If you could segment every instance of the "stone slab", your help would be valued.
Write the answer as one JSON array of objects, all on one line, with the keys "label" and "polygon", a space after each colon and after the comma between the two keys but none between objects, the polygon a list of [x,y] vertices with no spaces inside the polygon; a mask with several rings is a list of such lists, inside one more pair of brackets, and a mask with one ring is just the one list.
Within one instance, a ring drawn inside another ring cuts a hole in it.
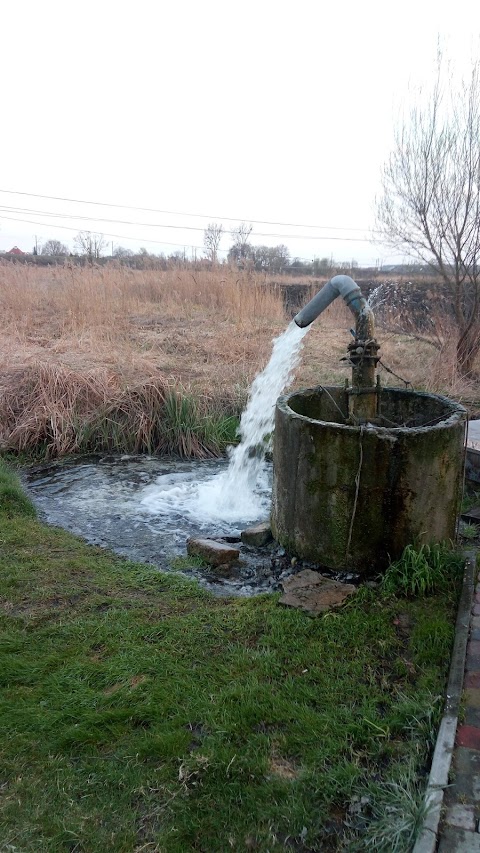
[{"label": "stone slab", "polygon": [[352,595],[357,591],[357,587],[351,584],[344,584],[331,580],[312,570],[306,569],[285,579],[282,583],[284,594],[279,600],[280,604],[301,609],[312,614],[319,614],[340,606]]},{"label": "stone slab", "polygon": [[239,550],[229,545],[210,539],[191,538],[187,540],[187,554],[195,556],[199,556],[209,564],[213,566],[220,566],[224,564],[229,563],[239,558]]},{"label": "stone slab", "polygon": [[447,825],[471,831],[475,831],[475,806],[461,803],[456,803],[447,808],[445,820]]},{"label": "stone slab", "polygon": [[265,521],[242,531],[241,536],[241,540],[246,544],[255,547],[261,547],[269,543],[272,539],[272,535],[271,526],[269,521]]},{"label": "stone slab", "polygon": [[438,853],[480,853],[480,834],[475,832],[468,831],[451,827],[446,827],[444,832],[442,832]]},{"label": "stone slab", "polygon": [[449,802],[458,801],[480,803],[480,752],[459,746],[455,750],[453,764],[453,768],[454,772],[453,776],[454,782],[446,791],[446,797]]}]

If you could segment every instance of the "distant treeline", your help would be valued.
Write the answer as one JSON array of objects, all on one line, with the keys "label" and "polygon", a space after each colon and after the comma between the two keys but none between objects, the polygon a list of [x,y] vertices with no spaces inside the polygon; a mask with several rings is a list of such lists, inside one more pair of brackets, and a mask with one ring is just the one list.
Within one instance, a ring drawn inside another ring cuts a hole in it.
[{"label": "distant treeline", "polygon": [[145,252],[97,257],[93,259],[87,255],[71,254],[54,255],[27,253],[18,254],[0,253],[0,260],[15,264],[30,264],[38,266],[65,265],[85,266],[92,263],[96,265],[117,264],[135,269],[149,269],[168,270],[176,267],[193,270],[227,267],[266,273],[271,275],[322,278],[344,273],[363,280],[389,277],[438,278],[438,273],[427,265],[413,264],[362,266],[356,262],[337,262],[331,259],[314,259],[310,262],[306,260],[297,258],[281,260],[275,256],[275,247],[267,252],[265,247],[251,247],[257,250],[248,258],[213,263],[206,259],[192,259],[179,252],[168,256],[161,254],[156,255]]}]

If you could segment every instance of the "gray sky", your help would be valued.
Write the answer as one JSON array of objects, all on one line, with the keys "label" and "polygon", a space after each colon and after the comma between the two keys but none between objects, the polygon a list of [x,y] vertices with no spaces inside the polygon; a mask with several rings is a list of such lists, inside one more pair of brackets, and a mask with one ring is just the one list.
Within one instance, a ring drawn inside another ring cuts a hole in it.
[{"label": "gray sky", "polygon": [[[348,0],[338,4],[317,0],[245,0],[238,4],[227,0],[130,1],[3,0],[1,15],[2,130],[0,136],[0,189],[45,196],[108,203],[110,207],[0,192],[0,251],[16,245],[28,251],[37,239],[58,238],[71,247],[76,230],[103,232],[110,243],[157,252],[202,246],[204,226],[214,220],[228,229],[241,221],[255,222],[252,243],[287,244],[293,257],[325,257],[369,263],[394,259],[385,248],[371,242],[381,166],[389,154],[397,110],[412,99],[412,87],[431,76],[439,34],[454,63],[466,63],[480,43],[480,5],[478,1],[407,0],[401,3]],[[231,239],[227,233],[220,246],[227,252]]]}]

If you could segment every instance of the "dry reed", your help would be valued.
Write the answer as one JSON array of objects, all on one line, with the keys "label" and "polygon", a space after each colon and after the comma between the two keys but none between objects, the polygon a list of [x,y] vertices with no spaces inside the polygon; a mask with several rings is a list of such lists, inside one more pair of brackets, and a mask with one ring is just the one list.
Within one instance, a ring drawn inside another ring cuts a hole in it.
[{"label": "dry reed", "polygon": [[[0,261],[0,309],[3,315],[0,336],[0,448],[17,452],[39,452],[52,456],[84,450],[126,450],[203,455],[221,450],[220,423],[238,413],[245,401],[250,382],[269,357],[272,338],[284,330],[287,320],[281,290],[263,275],[220,268],[211,270],[202,269],[134,270],[120,265],[36,267]],[[415,385],[462,398],[475,396],[474,384],[459,380],[455,372],[450,330],[437,319],[435,329],[420,335],[378,330],[384,363]],[[338,299],[315,325],[306,339],[304,357],[296,375],[295,386],[342,382],[349,371],[342,362],[353,317]],[[384,384],[397,384],[388,373]]]}]

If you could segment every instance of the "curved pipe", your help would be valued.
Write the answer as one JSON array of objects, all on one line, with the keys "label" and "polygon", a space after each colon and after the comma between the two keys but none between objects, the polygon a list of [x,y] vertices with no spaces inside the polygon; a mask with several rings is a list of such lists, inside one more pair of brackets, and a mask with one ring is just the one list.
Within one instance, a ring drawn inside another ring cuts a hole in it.
[{"label": "curved pipe", "polygon": [[365,326],[373,331],[373,315],[362,293],[360,288],[352,278],[346,275],[337,275],[327,282],[323,287],[294,318],[295,323],[302,328],[311,324],[334,300],[337,296],[341,295],[350,309],[356,317],[358,322],[361,318],[366,321]]}]

